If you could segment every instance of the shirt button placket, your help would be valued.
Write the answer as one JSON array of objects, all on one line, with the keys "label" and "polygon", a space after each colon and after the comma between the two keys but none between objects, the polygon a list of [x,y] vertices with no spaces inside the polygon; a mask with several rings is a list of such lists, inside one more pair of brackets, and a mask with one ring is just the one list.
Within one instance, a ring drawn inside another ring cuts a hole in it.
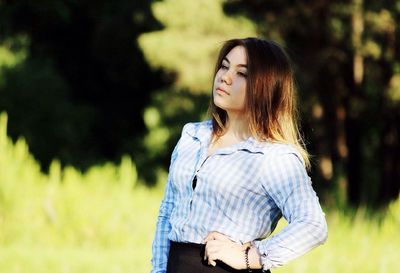
[{"label": "shirt button placket", "polygon": [[[193,181],[196,180],[195,185],[197,185],[197,175],[199,171],[205,160],[207,160],[206,154],[207,148],[202,146],[200,149],[200,153],[197,163],[196,161],[196,166],[194,175],[192,178],[192,184],[193,186]],[[181,229],[182,233],[184,233],[186,229],[187,225],[190,220],[191,217],[192,203],[193,200],[195,187],[192,186],[192,191],[190,192],[190,196],[186,220]]]}]

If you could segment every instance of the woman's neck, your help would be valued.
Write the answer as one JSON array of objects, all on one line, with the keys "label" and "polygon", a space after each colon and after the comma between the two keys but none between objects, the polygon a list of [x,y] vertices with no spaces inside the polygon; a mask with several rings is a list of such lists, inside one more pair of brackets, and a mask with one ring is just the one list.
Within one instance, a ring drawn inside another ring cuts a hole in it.
[{"label": "woman's neck", "polygon": [[223,135],[228,137],[234,138],[238,140],[243,140],[247,139],[250,135],[249,129],[248,126],[248,122],[243,113],[228,113],[228,116],[227,121],[225,125],[225,129]]},{"label": "woman's neck", "polygon": [[243,115],[228,115],[227,121],[225,125],[224,131],[220,137],[213,135],[212,139],[208,148],[208,155],[213,154],[217,149],[227,147],[238,143],[247,139],[250,135],[248,127],[248,122],[243,117]]}]

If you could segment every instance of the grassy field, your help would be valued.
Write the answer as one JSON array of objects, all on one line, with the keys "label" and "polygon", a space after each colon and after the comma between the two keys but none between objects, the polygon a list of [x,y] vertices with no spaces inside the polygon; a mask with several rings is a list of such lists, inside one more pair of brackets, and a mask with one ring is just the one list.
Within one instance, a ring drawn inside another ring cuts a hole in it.
[{"label": "grassy field", "polygon": [[[119,165],[108,164],[94,167],[83,174],[72,168],[61,168],[57,162],[53,162],[48,175],[40,173],[39,165],[30,154],[27,146],[23,139],[13,144],[6,136],[6,115],[1,115],[0,120],[0,272],[15,273],[95,273],[130,272],[135,273],[150,272],[151,245],[157,213],[164,185],[149,190],[137,183],[137,174],[135,166],[129,157],[124,157]],[[301,258],[272,272],[308,273],[312,272],[337,273],[357,272],[368,273],[398,273],[400,253],[400,200],[398,200],[378,216],[371,217],[362,209],[352,213],[335,210],[327,211],[329,230],[329,238],[327,243]],[[279,228],[285,225],[282,221]]]}]

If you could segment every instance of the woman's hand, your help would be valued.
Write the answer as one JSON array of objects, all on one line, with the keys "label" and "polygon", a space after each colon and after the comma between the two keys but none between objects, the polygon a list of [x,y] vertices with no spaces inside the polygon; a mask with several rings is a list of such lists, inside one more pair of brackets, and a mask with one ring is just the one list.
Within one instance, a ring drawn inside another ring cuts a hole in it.
[{"label": "woman's hand", "polygon": [[231,240],[225,235],[218,232],[210,232],[204,240],[205,245],[206,243],[204,260],[208,259],[208,264],[215,266],[216,264],[216,260],[220,260],[231,267],[238,270],[246,269],[245,254],[245,250],[249,243],[243,245],[235,242]]}]

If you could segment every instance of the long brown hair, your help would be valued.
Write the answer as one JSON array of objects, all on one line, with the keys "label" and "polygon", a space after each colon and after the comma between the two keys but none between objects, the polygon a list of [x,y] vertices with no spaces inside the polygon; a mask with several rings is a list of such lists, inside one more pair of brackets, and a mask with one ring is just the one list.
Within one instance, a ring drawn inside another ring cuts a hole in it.
[{"label": "long brown hair", "polygon": [[[244,39],[234,39],[226,41],[223,45],[219,53],[214,73],[214,78],[221,66],[223,58],[236,46],[243,46],[247,53],[247,84],[245,110],[251,134],[258,140],[290,144],[295,146],[303,157],[306,166],[309,167],[309,156],[304,146],[303,140],[299,131],[294,78],[291,61],[284,49],[275,42],[254,38],[248,38]],[[211,95],[209,111],[212,117],[213,135],[220,136],[223,134],[228,117],[226,111],[216,106]]]}]

